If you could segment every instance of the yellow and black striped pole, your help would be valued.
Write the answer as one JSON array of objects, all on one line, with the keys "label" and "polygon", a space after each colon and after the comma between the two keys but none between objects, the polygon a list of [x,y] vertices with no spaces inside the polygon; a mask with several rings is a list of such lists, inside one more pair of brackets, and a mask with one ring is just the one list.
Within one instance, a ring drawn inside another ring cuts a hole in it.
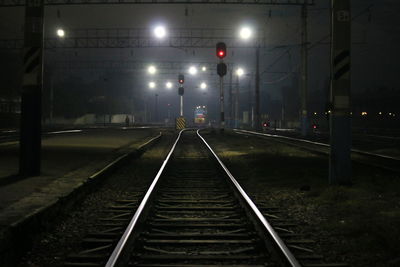
[{"label": "yellow and black striped pole", "polygon": [[331,139],[329,180],[330,184],[336,184],[345,185],[351,183],[351,160],[350,156],[351,150],[351,138],[350,95],[351,84],[350,75],[350,59],[351,37],[351,23],[350,0],[332,0],[332,36],[331,59],[331,90],[330,99],[332,106],[332,110],[330,116],[330,141]]},{"label": "yellow and black striped pole", "polygon": [[27,176],[34,176],[40,174],[41,146],[41,102],[42,86],[43,64],[43,19],[44,5],[43,0],[26,0],[25,13],[25,23],[23,61],[24,72],[22,81],[21,104],[20,133],[20,164],[19,169],[20,175]]},{"label": "yellow and black striped pole", "polygon": [[185,119],[184,117],[180,117],[176,118],[176,130],[181,130],[186,128],[186,124]]}]

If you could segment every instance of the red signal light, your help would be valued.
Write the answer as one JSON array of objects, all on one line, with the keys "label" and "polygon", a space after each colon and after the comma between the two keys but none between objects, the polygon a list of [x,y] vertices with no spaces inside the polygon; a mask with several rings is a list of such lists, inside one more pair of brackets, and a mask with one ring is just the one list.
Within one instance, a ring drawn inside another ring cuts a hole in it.
[{"label": "red signal light", "polygon": [[216,47],[217,57],[221,59],[223,59],[226,55],[226,44],[222,42],[218,43],[217,43]]},{"label": "red signal light", "polygon": [[178,80],[179,84],[183,84],[184,82],[184,76],[185,75],[181,74],[178,76]]},{"label": "red signal light", "polygon": [[317,129],[317,125],[314,124],[313,127],[313,129]]}]

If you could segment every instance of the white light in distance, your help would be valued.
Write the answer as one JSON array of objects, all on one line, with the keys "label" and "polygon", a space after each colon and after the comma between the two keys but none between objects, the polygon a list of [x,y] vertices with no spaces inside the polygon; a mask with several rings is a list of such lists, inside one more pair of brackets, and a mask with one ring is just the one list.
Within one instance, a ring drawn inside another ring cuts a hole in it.
[{"label": "white light in distance", "polygon": [[154,89],[156,87],[156,83],[154,82],[149,82],[149,88]]},{"label": "white light in distance", "polygon": [[238,68],[236,72],[236,73],[239,77],[243,75],[244,74],[244,70],[242,68]]},{"label": "white light in distance", "polygon": [[57,32],[57,36],[62,37],[66,36],[65,35],[65,33],[63,29],[58,29]]},{"label": "white light in distance", "polygon": [[200,84],[200,88],[204,90],[205,89],[207,88],[207,84],[204,82],[203,82]]},{"label": "white light in distance", "polygon": [[251,37],[252,33],[251,29],[248,27],[243,27],[242,29],[241,27],[240,34],[240,38],[245,39],[249,39]]},{"label": "white light in distance", "polygon": [[155,66],[149,66],[148,69],[148,73],[151,74],[155,74],[156,72],[157,71]]},{"label": "white light in distance", "polygon": [[207,70],[206,66],[203,66],[202,69],[203,73],[204,72]]},{"label": "white light in distance", "polygon": [[197,68],[193,66],[192,65],[189,69],[189,73],[192,75],[196,75],[197,71]]},{"label": "white light in distance", "polygon": [[167,82],[166,84],[166,88],[171,89],[172,87],[172,83],[171,82]]},{"label": "white light in distance", "polygon": [[166,31],[165,27],[161,26],[158,26],[154,28],[154,33],[157,38],[161,38],[160,39],[165,37],[166,35]]}]

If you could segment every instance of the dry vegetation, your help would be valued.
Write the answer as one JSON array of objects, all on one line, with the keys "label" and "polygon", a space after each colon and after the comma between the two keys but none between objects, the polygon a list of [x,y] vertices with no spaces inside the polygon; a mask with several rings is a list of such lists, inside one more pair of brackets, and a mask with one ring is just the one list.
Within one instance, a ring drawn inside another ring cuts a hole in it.
[{"label": "dry vegetation", "polygon": [[282,207],[287,212],[287,216],[299,224],[299,230],[317,242],[314,248],[319,253],[325,256],[328,262],[346,262],[354,266],[400,266],[400,249],[398,242],[400,235],[400,179],[399,174],[390,173],[361,165],[353,165],[353,186],[328,186],[328,159],[296,148],[254,137],[244,137],[227,132],[223,137],[214,133],[205,134],[206,138],[222,157],[223,160],[245,189],[253,193],[263,193],[272,204]]}]

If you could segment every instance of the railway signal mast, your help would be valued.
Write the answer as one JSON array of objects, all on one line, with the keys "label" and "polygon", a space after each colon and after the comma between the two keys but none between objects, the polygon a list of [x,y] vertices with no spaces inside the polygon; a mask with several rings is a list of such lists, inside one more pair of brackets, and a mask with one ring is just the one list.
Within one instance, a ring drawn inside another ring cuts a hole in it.
[{"label": "railway signal mast", "polygon": [[180,97],[180,116],[183,117],[183,100],[184,90],[183,86],[184,80],[184,75],[182,74],[181,73],[178,77],[178,81],[180,85],[178,89],[178,93]]},{"label": "railway signal mast", "polygon": [[220,63],[217,64],[217,73],[220,77],[220,129],[221,133],[224,132],[225,125],[224,106],[224,95],[223,80],[223,76],[225,76],[227,72],[227,66],[223,61],[223,59],[226,55],[226,44],[222,42],[218,42],[216,46],[216,54],[219,59],[220,59]]},{"label": "railway signal mast", "polygon": [[185,128],[186,124],[185,122],[185,118],[183,116],[183,101],[184,89],[183,85],[184,81],[184,76],[183,74],[179,74],[178,77],[179,88],[178,89],[178,94],[180,97],[180,115],[176,120],[176,129],[180,130]]}]

